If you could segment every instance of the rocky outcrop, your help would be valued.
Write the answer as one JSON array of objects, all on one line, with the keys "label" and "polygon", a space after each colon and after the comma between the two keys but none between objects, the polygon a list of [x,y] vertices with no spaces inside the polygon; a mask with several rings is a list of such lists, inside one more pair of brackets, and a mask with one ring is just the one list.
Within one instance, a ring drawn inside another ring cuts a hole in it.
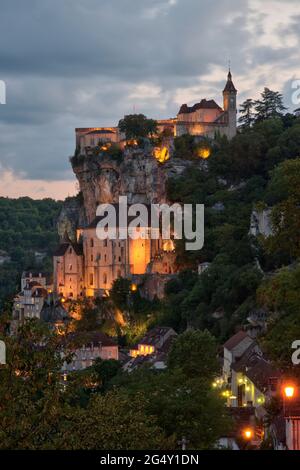
[{"label": "rocky outcrop", "polygon": [[57,223],[58,233],[61,240],[64,238],[66,233],[70,239],[75,242],[76,240],[76,229],[80,226],[86,225],[87,220],[84,207],[83,200],[80,194],[75,197],[70,197],[65,200],[61,211],[59,215]]},{"label": "rocky outcrop", "polygon": [[273,234],[271,218],[271,208],[267,208],[265,209],[259,209],[261,210],[256,209],[252,211],[251,216],[250,223],[250,227],[249,234],[255,236],[262,235],[268,237]]},{"label": "rocky outcrop", "polygon": [[121,163],[104,155],[98,156],[92,155],[72,162],[72,166],[79,183],[80,190],[82,194],[84,210],[87,224],[95,218],[96,208],[99,203],[111,203],[118,202],[119,195],[126,195],[128,198],[128,203],[161,203],[166,201],[166,182],[169,177],[179,176],[192,163],[185,160],[172,158],[163,164],[158,162],[152,155],[152,147],[144,149],[129,149],[124,151]]}]

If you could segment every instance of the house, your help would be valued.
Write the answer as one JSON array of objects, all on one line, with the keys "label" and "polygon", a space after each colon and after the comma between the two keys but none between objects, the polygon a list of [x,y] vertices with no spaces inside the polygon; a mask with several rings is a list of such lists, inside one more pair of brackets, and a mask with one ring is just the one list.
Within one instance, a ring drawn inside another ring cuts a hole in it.
[{"label": "house", "polygon": [[49,273],[42,272],[28,271],[23,271],[22,275],[21,276],[21,290],[23,290],[27,283],[36,283],[36,285],[41,286],[45,288],[51,290],[52,286],[51,277]]},{"label": "house", "polygon": [[230,388],[230,395],[228,398],[228,405],[232,407],[244,407],[249,406],[257,408],[261,406],[277,393],[280,374],[263,355],[256,341],[249,336],[245,331],[240,331],[230,338],[224,345],[223,372],[222,384]]},{"label": "house", "polygon": [[71,333],[66,340],[68,349],[73,354],[73,358],[70,363],[64,362],[62,369],[63,373],[82,370],[93,365],[94,361],[98,358],[105,360],[112,359],[119,360],[118,345],[107,335],[101,332],[95,332],[91,333],[87,333],[83,339]]},{"label": "house", "polygon": [[160,327],[158,326],[148,331],[146,335],[139,341],[137,345],[130,349],[130,357],[144,356],[152,354],[161,350],[167,341],[172,337],[177,335],[175,331],[169,327]]},{"label": "house", "polygon": [[167,358],[173,342],[176,338],[177,334],[171,327],[155,327],[148,332],[135,346],[130,349],[129,354],[132,359],[124,365],[124,370],[130,371],[139,367],[147,363],[157,370],[161,370],[166,368]]},{"label": "house", "polygon": [[[280,374],[260,353],[257,353],[257,347],[255,344],[250,346],[248,350],[240,360],[232,364],[231,389],[232,397],[231,406],[236,406],[240,407],[249,406],[257,408],[262,406],[266,401],[268,401],[277,394]],[[264,414],[264,410],[258,410],[257,414]]]},{"label": "house", "polygon": [[25,319],[34,318],[40,318],[40,314],[44,304],[45,300],[48,296],[48,292],[46,288],[42,286],[36,281],[27,281],[22,290],[14,299],[13,306],[13,321],[17,323],[22,323]]},{"label": "house", "polygon": [[254,341],[245,331],[241,330],[231,337],[224,345],[224,352],[223,373],[223,377],[226,382],[230,379],[231,375],[231,366],[235,361],[241,357],[248,348]]}]

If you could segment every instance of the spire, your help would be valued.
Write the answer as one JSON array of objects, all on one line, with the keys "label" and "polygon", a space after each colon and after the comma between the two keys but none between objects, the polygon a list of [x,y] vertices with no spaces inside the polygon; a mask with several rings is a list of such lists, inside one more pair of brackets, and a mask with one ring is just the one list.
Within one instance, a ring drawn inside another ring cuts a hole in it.
[{"label": "spire", "polygon": [[227,77],[227,82],[223,91],[224,92],[232,92],[237,93],[237,91],[232,81],[232,76],[230,68],[230,66],[229,65],[229,69]]}]

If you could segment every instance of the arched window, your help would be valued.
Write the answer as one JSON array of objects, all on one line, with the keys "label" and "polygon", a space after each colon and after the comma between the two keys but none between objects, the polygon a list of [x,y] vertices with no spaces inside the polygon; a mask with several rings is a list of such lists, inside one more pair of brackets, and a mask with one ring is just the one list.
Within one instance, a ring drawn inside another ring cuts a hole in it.
[{"label": "arched window", "polygon": [[90,240],[90,247],[94,247],[94,241],[92,237]]},{"label": "arched window", "polygon": [[106,284],[107,284],[107,275],[105,272],[103,275],[103,283]]}]

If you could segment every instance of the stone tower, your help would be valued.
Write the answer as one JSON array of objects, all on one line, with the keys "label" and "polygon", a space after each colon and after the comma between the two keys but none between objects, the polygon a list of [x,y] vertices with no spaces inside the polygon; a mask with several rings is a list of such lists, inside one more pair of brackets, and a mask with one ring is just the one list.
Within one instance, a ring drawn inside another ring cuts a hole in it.
[{"label": "stone tower", "polygon": [[232,75],[230,69],[229,70],[227,78],[227,82],[223,91],[223,105],[224,111],[228,113],[228,138],[230,139],[236,135],[236,125],[237,105],[236,101],[237,91],[233,83],[232,79]]}]

